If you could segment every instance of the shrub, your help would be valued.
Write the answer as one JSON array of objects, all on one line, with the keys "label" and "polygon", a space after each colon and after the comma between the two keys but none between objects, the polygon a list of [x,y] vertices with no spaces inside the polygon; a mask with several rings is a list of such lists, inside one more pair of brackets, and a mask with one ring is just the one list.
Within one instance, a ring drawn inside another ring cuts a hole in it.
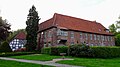
[{"label": "shrub", "polygon": [[60,55],[60,53],[66,53],[67,56],[68,47],[66,46],[58,46],[56,47],[51,47],[51,55]]},{"label": "shrub", "polygon": [[36,53],[34,52],[11,52],[7,53],[3,52],[4,53],[0,53],[1,58],[2,57],[13,56],[25,55],[34,54]]},{"label": "shrub", "polygon": [[2,44],[1,46],[0,44],[0,52],[12,52],[12,51],[11,47],[10,47],[8,42],[6,41],[5,40]]},{"label": "shrub", "polygon": [[46,54],[51,54],[51,47],[46,47],[41,49],[41,53]]},{"label": "shrub", "polygon": [[77,44],[79,45],[75,44],[77,45],[71,45],[70,48],[70,54],[71,56],[82,57],[89,57],[93,56],[93,53],[91,52],[93,52],[90,47],[84,44]]},{"label": "shrub", "polygon": [[103,58],[109,58],[120,57],[120,47],[115,47],[109,46],[111,47],[91,47],[93,51],[94,55],[94,57]]}]

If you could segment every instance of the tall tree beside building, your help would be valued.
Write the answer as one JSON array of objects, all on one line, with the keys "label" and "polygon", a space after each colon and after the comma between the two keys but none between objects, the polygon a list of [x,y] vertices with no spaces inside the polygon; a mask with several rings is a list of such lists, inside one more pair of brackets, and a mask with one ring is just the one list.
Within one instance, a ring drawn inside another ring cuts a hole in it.
[{"label": "tall tree beside building", "polygon": [[38,26],[39,22],[38,24],[39,20],[38,12],[37,12],[35,7],[33,4],[32,8],[30,8],[29,12],[26,23],[27,26],[26,29],[27,34],[26,38],[27,42],[25,46],[26,46],[26,50],[29,51],[34,51],[36,49],[37,43],[37,36]]}]

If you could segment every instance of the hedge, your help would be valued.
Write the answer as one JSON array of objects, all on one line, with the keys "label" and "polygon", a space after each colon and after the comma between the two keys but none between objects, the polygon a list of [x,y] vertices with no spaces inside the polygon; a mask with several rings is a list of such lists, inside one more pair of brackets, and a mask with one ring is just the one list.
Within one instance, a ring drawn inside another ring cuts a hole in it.
[{"label": "hedge", "polygon": [[78,45],[74,45],[70,46],[70,54],[71,56],[82,57],[93,57],[94,55],[92,49],[88,46],[84,44],[76,44]]},{"label": "hedge", "polygon": [[[82,45],[78,44],[80,45],[73,45],[69,47],[69,54],[70,56],[83,57],[89,57],[94,58],[92,57],[97,58],[111,58],[120,57],[120,47],[111,46],[107,47],[109,46],[104,47],[106,46],[102,47],[98,46],[90,47],[83,44]],[[62,46],[58,47],[54,47],[44,48],[42,49],[42,53],[47,54],[56,55],[60,55],[60,53],[66,53],[67,56],[68,54],[68,47],[66,46]]]},{"label": "hedge", "polygon": [[12,52],[6,53],[2,52],[4,53],[0,53],[0,57],[4,57],[11,56],[15,56],[24,55],[35,54],[35,52]]},{"label": "hedge", "polygon": [[56,55],[60,55],[60,53],[66,53],[67,56],[68,47],[66,46],[57,46],[55,47],[46,47],[41,49],[41,53],[45,54]]},{"label": "hedge", "polygon": [[51,47],[45,47],[47,48],[42,48],[41,51],[42,54],[51,54]]},{"label": "hedge", "polygon": [[58,47],[51,47],[51,55],[60,55],[60,53],[66,53],[67,56],[68,51],[68,47],[66,46],[60,46]]},{"label": "hedge", "polygon": [[93,51],[94,55],[94,57],[101,58],[111,58],[120,57],[120,47],[114,47],[110,46],[112,47],[108,46],[110,47],[91,47]]}]

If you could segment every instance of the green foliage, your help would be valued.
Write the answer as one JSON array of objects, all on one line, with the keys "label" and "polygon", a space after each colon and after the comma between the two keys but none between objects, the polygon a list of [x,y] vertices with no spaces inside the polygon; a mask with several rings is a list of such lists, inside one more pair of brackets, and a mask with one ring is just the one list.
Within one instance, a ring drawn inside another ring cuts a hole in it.
[{"label": "green foliage", "polygon": [[60,53],[66,53],[67,56],[68,47],[66,46],[59,46],[57,47],[51,47],[51,55],[60,55]]},{"label": "green foliage", "polygon": [[42,54],[51,54],[51,48],[49,47],[45,47],[47,48],[42,48],[41,51]]},{"label": "green foliage", "polygon": [[114,24],[110,25],[109,28],[110,32],[114,33],[115,34],[117,30],[117,29]]},{"label": "green foliage", "polygon": [[35,7],[33,5],[32,7],[29,11],[29,12],[26,23],[27,26],[25,30],[26,30],[27,34],[26,38],[27,42],[28,43],[24,46],[26,46],[26,50],[29,51],[34,51],[36,49],[37,41],[37,37],[38,27],[39,17]]},{"label": "green foliage", "polygon": [[120,47],[91,47],[93,51],[94,55],[94,57],[103,58],[111,58],[120,57]]},{"label": "green foliage", "polygon": [[115,22],[118,22],[116,23],[116,27],[120,33],[120,15],[118,18],[119,20]]},{"label": "green foliage", "polygon": [[2,44],[1,46],[0,44],[0,52],[12,52],[12,51],[11,47],[10,47],[8,42],[6,41],[5,40]]},{"label": "green foliage", "polygon": [[91,51],[90,47],[84,44],[80,44],[76,45],[71,45],[70,48],[70,54],[71,56],[82,57],[88,57],[93,56],[92,49]]},{"label": "green foliage", "polygon": [[5,52],[1,53],[0,54],[1,57],[14,56],[26,55],[35,54],[35,52],[10,52],[4,53]]},{"label": "green foliage", "polygon": [[120,46],[120,34],[117,34],[115,37],[115,44],[116,46]]},{"label": "green foliage", "polygon": [[3,21],[2,17],[0,17],[0,43],[3,41],[5,41],[9,35],[10,31],[8,30],[12,29],[9,27],[12,25],[8,24],[8,23],[6,19],[4,20]]},{"label": "green foliage", "polygon": [[66,46],[57,46],[55,47],[50,47],[42,48],[41,53],[46,54],[56,55],[60,55],[60,53],[66,53],[67,56],[68,47]]}]

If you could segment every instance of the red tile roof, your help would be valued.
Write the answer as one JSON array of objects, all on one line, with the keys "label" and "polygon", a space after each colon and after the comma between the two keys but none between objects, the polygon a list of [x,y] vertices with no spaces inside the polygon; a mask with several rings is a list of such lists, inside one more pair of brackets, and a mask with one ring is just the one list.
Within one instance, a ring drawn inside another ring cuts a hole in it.
[{"label": "red tile roof", "polygon": [[50,20],[45,21],[39,25],[39,30],[41,31],[54,26],[60,28],[64,29],[73,30],[87,32],[100,34],[113,35],[112,33],[108,32],[106,32],[106,28],[101,24],[95,21],[91,21],[78,18],[73,17],[60,14],[55,13],[53,17],[54,18],[48,19]]},{"label": "red tile roof", "polygon": [[26,34],[24,32],[20,32],[14,37],[17,39],[26,39]]}]

